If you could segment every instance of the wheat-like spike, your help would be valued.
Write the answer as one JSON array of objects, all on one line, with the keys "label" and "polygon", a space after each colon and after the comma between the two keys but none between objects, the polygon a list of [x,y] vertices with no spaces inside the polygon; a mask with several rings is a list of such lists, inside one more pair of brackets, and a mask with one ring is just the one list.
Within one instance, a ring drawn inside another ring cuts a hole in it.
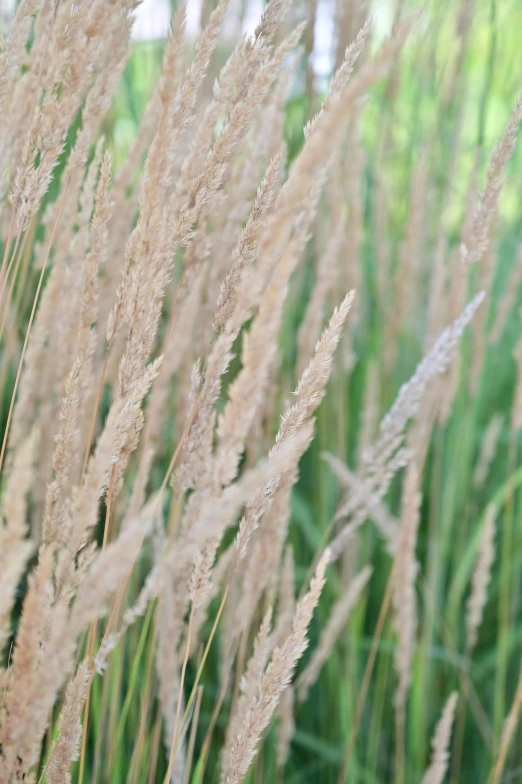
[{"label": "wheat-like spike", "polygon": [[247,509],[244,518],[240,524],[240,530],[245,525],[245,532],[262,510],[263,516],[261,529],[254,538],[249,552],[242,569],[242,592],[238,604],[239,629],[245,632],[253,619],[256,607],[264,591],[268,601],[273,602],[275,583],[290,518],[290,500],[293,487],[297,480],[297,463],[293,468],[284,472],[275,489],[267,487],[267,495],[253,515],[252,507]]},{"label": "wheat-like spike", "polygon": [[374,523],[386,540],[388,549],[391,554],[396,553],[399,536],[399,521],[392,516],[375,491],[374,485],[357,474],[350,471],[343,461],[329,453],[324,453],[323,457],[326,461],[337,478],[349,492],[349,500],[340,506],[335,515],[336,520],[340,520],[353,513],[356,508],[360,506],[364,507],[365,516],[373,519]]},{"label": "wheat-like spike", "polygon": [[259,688],[269,657],[274,646],[274,640],[272,628],[272,609],[270,608],[265,614],[254,641],[253,650],[245,671],[242,675],[240,685],[240,694],[228,723],[222,765],[224,769],[228,763],[226,757],[227,752],[230,748],[231,740],[237,735],[246,719],[252,703],[256,698]]},{"label": "wheat-like spike", "polygon": [[337,268],[338,262],[345,237],[346,225],[345,215],[337,220],[327,244],[318,262],[317,277],[304,317],[299,329],[297,341],[299,350],[297,365],[297,371],[299,376],[303,373],[313,354],[315,344],[320,335],[323,323],[326,300],[330,292],[334,290],[337,274]]},{"label": "wheat-like spike", "polygon": [[299,702],[305,701],[310,688],[316,681],[324,664],[331,654],[337,640],[344,628],[351,612],[368,582],[373,571],[371,567],[366,566],[361,571],[349,584],[345,592],[337,601],[332,610],[308,665],[298,678],[296,685]]},{"label": "wheat-like spike", "polygon": [[479,629],[482,621],[483,614],[487,599],[487,591],[491,576],[491,569],[494,561],[495,553],[494,539],[495,535],[495,521],[496,511],[494,506],[490,505],[486,510],[484,527],[481,534],[478,554],[471,582],[471,592],[467,603],[466,626],[466,652],[470,656],[477,642]]},{"label": "wheat-like spike", "polygon": [[[137,224],[131,235],[127,244],[121,278],[116,294],[116,298],[107,323],[107,344],[111,346],[125,318],[133,311],[132,301],[135,297],[139,279],[143,273],[140,267],[150,275],[159,274],[154,267],[150,270],[150,256],[159,251],[159,262],[163,261],[161,245],[167,241],[165,236],[167,229],[163,224],[163,215],[159,205],[168,192],[172,174],[173,153],[182,134],[191,122],[198,95],[216,45],[229,0],[221,0],[212,14],[200,38],[194,59],[186,73],[178,95],[172,94],[170,88],[163,104],[154,138],[150,148],[141,182],[140,211]],[[173,47],[178,40],[173,39]],[[158,283],[163,287],[163,280]]]},{"label": "wheat-like spike", "polygon": [[302,375],[295,391],[296,403],[283,415],[274,448],[281,442],[293,434],[305,419],[309,417],[319,404],[324,394],[326,383],[330,375],[333,355],[341,335],[341,330],[351,308],[356,293],[352,291],[345,296],[342,302],[334,311],[327,327],[316,345],[315,354]]},{"label": "wheat-like spike", "polygon": [[294,618],[292,631],[280,647],[273,652],[271,659],[261,679],[256,699],[251,702],[250,708],[243,724],[231,742],[225,756],[226,764],[221,773],[221,781],[227,784],[236,784],[243,781],[255,756],[257,744],[263,732],[269,724],[273,716],[281,695],[290,683],[294,670],[308,644],[307,630],[325,582],[325,572],[329,559],[329,554],[327,550],[320,560],[314,577],[311,582],[309,591],[298,604]]},{"label": "wheat-like spike", "polygon": [[409,421],[417,415],[425,391],[430,381],[440,375],[447,369],[465,329],[484,299],[484,293],[479,293],[467,306],[458,318],[442,332],[432,348],[418,365],[414,374],[401,388],[393,405],[381,422],[377,439],[372,446],[363,455],[364,465],[360,475],[362,492],[350,496],[346,503],[342,505],[337,514],[338,518],[353,517],[330,543],[333,561],[338,558],[352,539],[356,531],[368,517],[368,497],[374,497],[370,508],[378,508],[376,504],[386,493],[397,470],[407,465],[411,458],[411,451],[404,448],[405,430]]},{"label": "wheat-like spike", "polygon": [[290,440],[270,459],[261,461],[252,469],[244,473],[238,481],[224,490],[219,498],[210,498],[202,507],[196,523],[188,532],[184,540],[171,543],[164,550],[158,561],[149,574],[135,604],[125,611],[122,622],[118,630],[108,635],[96,658],[96,666],[99,671],[103,671],[108,656],[128,628],[146,612],[149,602],[160,595],[175,565],[179,571],[185,563],[190,565],[198,555],[204,542],[211,536],[221,539],[226,528],[233,524],[241,507],[262,488],[271,486],[289,464],[295,462],[295,454],[301,454],[310,438],[310,430],[305,427],[297,436]]},{"label": "wheat-like spike", "polygon": [[522,429],[522,338],[517,343],[513,352],[513,356],[516,362],[517,370],[517,377],[511,412],[511,423],[513,431],[516,433]]},{"label": "wheat-like spike", "polygon": [[2,773],[6,781],[12,780],[18,771],[25,771],[32,762],[27,756],[35,740],[31,730],[31,713],[33,709],[31,702],[31,696],[34,691],[35,679],[38,679],[38,663],[42,654],[41,648],[49,615],[51,587],[52,552],[42,554],[35,572],[31,575],[18,628],[9,677],[0,712],[0,741],[2,745],[3,759]]},{"label": "wheat-like spike", "polygon": [[82,726],[80,718],[87,694],[87,688],[91,675],[88,661],[84,660],[79,666],[76,673],[69,683],[66,690],[63,704],[57,721],[58,737],[53,747],[45,769],[45,777],[48,784],[70,784],[71,778],[70,770],[72,763],[78,759],[80,742],[82,733]]},{"label": "wheat-like spike", "polygon": [[194,610],[200,609],[205,603],[211,591],[211,573],[215,558],[219,541],[214,538],[210,538],[204,545],[196,557],[189,587],[189,594]]},{"label": "wheat-like spike", "polygon": [[317,115],[309,122],[305,128],[305,137],[308,137],[316,131],[323,113],[329,109],[329,106],[335,96],[342,92],[349,81],[351,77],[358,59],[363,51],[371,30],[372,18],[368,17],[362,28],[359,31],[354,42],[348,45],[344,53],[344,58],[342,63],[338,68],[332,79],[329,93]]},{"label": "wheat-like spike", "polygon": [[[263,513],[266,521],[260,536],[253,549],[245,569],[244,589],[238,610],[239,628],[244,631],[249,626],[259,599],[264,589],[271,584],[274,572],[278,567],[283,550],[288,522],[290,494],[297,477],[297,465],[301,455],[296,453],[296,459],[276,482],[260,491],[248,506],[240,523],[236,544],[240,560],[245,556],[250,539],[258,527]],[[324,396],[333,361],[335,350],[340,338],[342,327],[347,317],[353,300],[354,292],[350,292],[332,315],[330,322],[317,344],[315,355],[302,375],[295,392],[296,401],[284,414],[270,454],[272,458],[286,442],[307,427],[313,426],[313,415]]]},{"label": "wheat-like spike", "polygon": [[142,403],[158,371],[161,361],[161,356],[148,366],[142,376],[133,386],[125,399],[120,398],[111,406],[103,432],[99,439],[95,450],[89,461],[81,486],[74,492],[70,513],[70,527],[65,547],[59,552],[59,581],[67,584],[71,577],[73,569],[73,560],[76,554],[88,541],[97,519],[99,502],[108,487],[112,469],[126,447],[130,435],[142,421],[140,417]]},{"label": "wheat-like spike", "polygon": [[[52,30],[48,51],[43,53],[45,61],[41,78],[35,83],[36,90],[47,99],[40,102],[40,94],[34,97],[36,107],[30,112],[28,127],[22,138],[22,154],[10,195],[19,231],[23,230],[31,216],[36,213],[52,179],[54,170],[65,143],[67,131],[86,96],[91,92],[95,97],[89,107],[90,115],[99,122],[107,107],[108,82],[112,81],[112,73],[120,74],[132,25],[132,6],[120,9],[121,13],[115,14],[111,4],[104,4],[97,0],[87,7],[78,7],[74,25],[70,23],[70,7],[64,2],[49,20]],[[85,155],[92,141],[92,128],[80,137],[82,154],[72,156],[72,166],[83,165]],[[84,27],[90,30],[90,36],[84,36]],[[93,75],[99,75],[100,81],[92,79]],[[58,83],[61,87],[60,91],[54,89]]]},{"label": "wheat-like spike", "polygon": [[436,727],[432,740],[432,755],[430,764],[423,777],[421,784],[442,784],[448,766],[450,741],[456,706],[458,698],[458,694],[454,691],[448,699],[443,710],[441,717]]},{"label": "wheat-like spike", "polygon": [[118,588],[134,563],[144,540],[151,533],[161,509],[158,496],[154,495],[135,519],[128,522],[118,537],[103,550],[98,552],[92,560],[84,575],[71,611],[70,626],[76,636],[92,621],[102,614],[108,600]]},{"label": "wheat-like spike", "polygon": [[[297,399],[295,404],[288,409],[282,419],[270,456],[273,457],[284,444],[303,429],[322,399],[330,372],[336,345],[339,341],[342,327],[350,309],[353,300],[354,292],[350,292],[339,307],[334,312],[329,325],[318,342],[315,355],[299,381],[295,394]],[[266,509],[279,481],[272,488],[267,488],[252,501],[240,523],[236,545],[241,558],[244,557],[250,538],[259,525],[259,519]],[[241,616],[249,621],[253,606]],[[288,467],[288,471],[294,470],[297,463]],[[261,585],[257,589],[257,593],[265,586]],[[284,540],[281,536],[281,546]],[[295,454],[298,459],[301,455]]]},{"label": "wheat-like spike", "polygon": [[502,137],[495,146],[491,154],[486,173],[486,181],[482,197],[475,210],[470,235],[462,244],[460,250],[461,259],[467,264],[477,263],[486,251],[489,240],[490,230],[496,214],[505,176],[504,171],[514,149],[522,114],[522,93],[516,103]]},{"label": "wheat-like spike", "polygon": [[95,346],[91,337],[92,331],[92,324],[97,321],[98,313],[98,277],[100,269],[105,266],[108,256],[108,228],[114,206],[109,194],[112,172],[112,163],[110,153],[106,152],[103,156],[100,173],[100,177],[96,191],[94,211],[91,222],[90,233],[91,248],[85,259],[82,275],[82,286],[80,300],[80,315],[78,335],[78,356],[82,365],[83,395],[92,381],[88,372]]},{"label": "wheat-like spike", "polygon": [[284,20],[289,8],[288,0],[273,0],[267,5],[252,39],[248,36],[238,42],[219,74],[214,86],[212,101],[208,105],[191,144],[191,149],[182,166],[180,180],[177,187],[177,193],[182,197],[190,191],[190,183],[199,176],[200,171],[205,162],[206,153],[210,145],[215,126],[228,105],[236,106],[244,98],[255,75],[269,55],[270,49],[268,45],[276,31],[277,26]]},{"label": "wheat-like spike", "polygon": [[407,470],[403,490],[401,522],[396,558],[397,562],[393,586],[394,625],[397,638],[397,646],[395,654],[395,666],[398,679],[394,702],[399,736],[404,735],[407,697],[412,677],[413,659],[415,648],[417,625],[417,608],[415,588],[418,566],[415,554],[420,513],[421,496],[418,488],[419,484],[418,470],[415,462],[411,462]]},{"label": "wheat-like spike", "polygon": [[262,231],[266,225],[266,215],[274,201],[282,159],[282,153],[278,152],[271,160],[257,192],[256,199],[246,224],[234,249],[229,270],[221,286],[219,297],[214,318],[214,329],[224,328],[232,315],[237,301],[237,290],[241,279],[255,260],[261,236]]},{"label": "wheat-like spike", "polygon": [[186,0],[180,0],[173,14],[170,32],[164,47],[161,72],[153,93],[148,102],[139,126],[138,133],[126,158],[115,178],[115,186],[116,200],[120,204],[131,184],[145,151],[149,147],[162,112],[164,112],[179,90],[183,76],[183,47],[186,24]]},{"label": "wheat-like spike", "polygon": [[492,784],[499,784],[501,780],[506,758],[515,732],[517,728],[522,701],[522,669],[521,669],[512,703],[508,714],[505,719],[500,739],[499,747],[491,773],[490,777]]},{"label": "wheat-like spike", "polygon": [[474,297],[454,323],[443,331],[433,347],[419,364],[410,380],[402,386],[392,407],[381,422],[379,434],[375,444],[365,455],[365,462],[381,465],[396,451],[398,445],[402,440],[401,436],[408,421],[416,414],[422,395],[427,384],[434,376],[439,375],[445,371],[453,355],[466,326],[469,324],[475,313],[484,300],[485,294],[481,292]]},{"label": "wheat-like spike", "polygon": [[60,522],[65,494],[67,492],[71,465],[74,459],[78,441],[77,421],[79,404],[79,391],[81,363],[76,359],[67,380],[59,418],[61,423],[60,429],[55,438],[56,443],[53,458],[54,479],[47,486],[42,534],[44,542],[50,545],[65,541],[66,531],[60,526]]},{"label": "wheat-like spike", "polygon": [[492,463],[495,457],[504,422],[504,417],[499,413],[492,416],[487,426],[480,446],[480,450],[477,462],[473,476],[473,485],[476,490],[481,489],[485,483]]}]

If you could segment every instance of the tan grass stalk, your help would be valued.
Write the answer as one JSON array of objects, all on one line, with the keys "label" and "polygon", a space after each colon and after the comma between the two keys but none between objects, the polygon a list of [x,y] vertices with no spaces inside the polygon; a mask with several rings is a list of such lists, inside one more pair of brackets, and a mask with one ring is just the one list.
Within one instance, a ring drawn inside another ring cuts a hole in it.
[{"label": "tan grass stalk", "polygon": [[[249,625],[259,598],[264,588],[270,584],[275,565],[276,570],[282,554],[286,534],[290,491],[296,479],[296,468],[301,455],[297,453],[295,463],[288,468],[274,486],[266,488],[253,499],[240,523],[236,544],[240,558],[244,557],[249,540],[258,527],[261,516],[271,514],[263,528],[261,535],[245,569],[245,584],[242,601],[238,610],[241,631],[245,631]],[[315,354],[301,377],[295,392],[296,402],[284,413],[270,455],[274,456],[289,439],[295,437],[311,418],[325,394],[326,384],[330,375],[335,349],[340,339],[342,327],[348,315],[355,294],[351,291],[332,315],[330,322],[317,344]]]},{"label": "tan grass stalk", "polygon": [[[1,776],[7,781],[23,776],[38,757],[41,736],[38,731],[42,716],[38,709],[39,705],[33,700],[37,684],[41,686],[41,665],[43,653],[42,645],[49,616],[51,593],[51,580],[52,554],[48,553],[39,560],[38,568],[31,577],[18,629],[9,677],[3,699],[0,715],[0,740],[2,747],[0,762]],[[53,690],[58,686],[53,683]]]},{"label": "tan grass stalk", "polygon": [[140,617],[144,614],[150,601],[157,597],[161,592],[174,563],[190,563],[198,555],[202,543],[211,535],[220,539],[226,527],[232,525],[235,516],[241,508],[257,491],[275,479],[308,441],[310,434],[309,428],[303,428],[302,432],[289,441],[274,454],[270,460],[261,461],[255,468],[248,471],[235,483],[225,490],[218,499],[212,499],[202,506],[201,513],[196,525],[190,531],[180,547],[180,542],[167,544],[158,561],[149,574],[143,588],[134,605],[127,609],[123,615],[122,623],[117,631],[107,635],[102,644],[95,662],[99,671],[103,671],[108,656],[127,629]]},{"label": "tan grass stalk", "polygon": [[54,479],[48,484],[42,528],[43,541],[51,546],[64,541],[64,532],[61,528],[60,521],[63,514],[63,506],[70,476],[70,468],[75,456],[75,452],[78,446],[78,437],[77,422],[79,402],[79,379],[81,363],[78,359],[73,365],[66,385],[59,418],[61,423],[59,432],[55,437],[56,444],[53,456],[53,463]]},{"label": "tan grass stalk", "polygon": [[79,634],[89,623],[102,615],[108,599],[116,592],[135,561],[144,539],[151,531],[156,522],[158,511],[157,497],[154,495],[135,520],[130,521],[116,539],[94,557],[82,580],[71,612],[70,625],[73,632]]},{"label": "tan grass stalk", "polygon": [[239,282],[255,261],[262,231],[266,225],[266,215],[273,203],[275,196],[283,153],[279,152],[270,162],[262,182],[259,186],[254,204],[245,226],[233,251],[230,268],[221,286],[219,297],[214,318],[214,329],[224,328],[233,315],[237,300]]},{"label": "tan grass stalk", "polygon": [[[300,326],[297,339],[299,351],[297,366],[298,377],[304,372],[313,354],[315,344],[319,337],[322,329],[327,298],[335,288],[336,281],[338,274],[338,266],[346,230],[346,219],[344,215],[337,215],[332,228],[332,232],[318,262],[316,281],[302,322]],[[349,263],[354,263],[351,258]]]},{"label": "tan grass stalk", "polygon": [[105,266],[108,255],[108,225],[111,218],[113,206],[109,193],[112,166],[110,153],[106,152],[103,158],[100,171],[100,177],[96,191],[94,210],[90,227],[90,249],[85,258],[82,273],[82,281],[80,299],[80,314],[77,341],[77,353],[82,366],[82,393],[85,397],[88,388],[92,385],[91,368],[95,347],[95,332],[92,327],[98,318],[99,272]]},{"label": "tan grass stalk", "polygon": [[344,593],[337,601],[331,611],[327,622],[321,633],[319,641],[306,668],[299,677],[296,684],[299,702],[305,701],[311,687],[317,680],[324,664],[331,654],[339,635],[343,632],[350,614],[367,584],[372,574],[372,568],[367,566],[350,582]]},{"label": "tan grass stalk", "polygon": [[[186,73],[178,96],[169,94],[169,101],[162,108],[155,136],[150,148],[141,183],[140,211],[137,224],[129,239],[120,283],[117,290],[115,302],[109,316],[107,327],[107,344],[111,346],[124,320],[132,311],[136,287],[143,284],[139,279],[143,274],[139,267],[151,267],[150,254],[156,255],[162,244],[168,241],[162,224],[163,211],[157,208],[161,198],[166,196],[172,176],[172,157],[177,143],[191,121],[198,94],[215,48],[225,12],[228,5],[228,0],[222,0],[213,13],[199,41],[194,60]],[[165,260],[160,257],[148,274],[158,275],[157,263]],[[162,290],[166,282],[160,279],[160,286]]]},{"label": "tan grass stalk", "polygon": [[391,515],[376,493],[371,482],[366,481],[349,470],[343,461],[328,453],[324,453],[323,456],[333,472],[349,493],[349,498],[346,504],[341,506],[336,513],[335,520],[342,520],[346,515],[347,507],[350,503],[349,514],[355,501],[365,505],[365,515],[371,518],[386,540],[389,551],[393,554],[397,549],[400,525],[399,521]]},{"label": "tan grass stalk", "polygon": [[477,642],[479,629],[481,624],[487,599],[487,591],[491,578],[491,571],[495,555],[495,547],[494,543],[495,533],[495,522],[496,510],[491,504],[486,511],[486,518],[480,540],[479,548],[471,583],[471,592],[467,603],[466,626],[466,653],[471,656]]},{"label": "tan grass stalk", "polygon": [[485,430],[480,446],[480,450],[479,454],[473,475],[473,485],[476,490],[481,489],[484,485],[488,476],[492,463],[496,455],[504,421],[504,417],[498,413],[492,416]]},{"label": "tan grass stalk", "polygon": [[467,264],[471,264],[480,260],[487,249],[490,233],[497,210],[500,197],[503,188],[505,175],[504,171],[514,149],[520,122],[522,118],[522,94],[518,99],[502,136],[495,146],[491,154],[486,173],[486,181],[482,197],[475,210],[470,235],[462,244],[460,250],[462,260]]},{"label": "tan grass stalk", "polygon": [[419,476],[416,464],[412,461],[408,467],[404,483],[401,510],[401,525],[396,556],[397,564],[394,580],[392,601],[394,609],[394,626],[397,637],[397,645],[395,653],[395,667],[398,679],[394,702],[396,725],[396,749],[397,775],[401,778],[404,774],[404,752],[407,699],[413,672],[413,659],[415,650],[417,627],[417,606],[415,588],[418,566],[415,554],[420,513],[421,496],[419,490]]},{"label": "tan grass stalk", "polygon": [[372,19],[369,17],[357,34],[355,41],[348,45],[344,53],[343,61],[336,71],[332,80],[329,93],[323,104],[322,108],[308,124],[305,129],[305,136],[311,136],[315,131],[320,123],[323,112],[328,112],[330,104],[334,101],[336,96],[342,92],[348,83],[353,73],[357,61],[365,47],[371,28]]},{"label": "tan grass stalk", "polygon": [[82,727],[80,719],[87,693],[87,687],[90,677],[90,672],[88,663],[85,659],[79,666],[76,673],[69,683],[66,690],[63,705],[60,711],[57,725],[58,737],[51,751],[50,757],[42,774],[41,781],[45,775],[45,781],[49,784],[68,784],[71,780],[70,768],[73,762],[78,760],[80,740],[82,733]]},{"label": "tan grass stalk", "polygon": [[179,91],[184,73],[183,65],[185,28],[186,24],[186,1],[182,0],[177,5],[172,18],[170,34],[164,46],[161,72],[155,89],[147,104],[135,139],[124,162],[116,175],[114,187],[116,200],[120,206],[126,195],[141,164],[143,155],[151,143],[157,127],[160,116],[165,113]]},{"label": "tan grass stalk", "polygon": [[516,344],[513,354],[517,367],[517,378],[511,412],[511,425],[514,432],[516,433],[522,429],[522,338]]},{"label": "tan grass stalk", "polygon": [[[364,65],[351,80],[346,83],[344,77],[350,69],[343,70],[335,92],[330,93],[316,119],[312,121],[308,131],[306,142],[293,164],[287,180],[275,202],[272,219],[269,223],[261,249],[259,266],[269,274],[276,266],[289,236],[295,215],[303,203],[309,198],[312,187],[319,188],[318,171],[325,175],[331,165],[345,127],[348,110],[356,106],[362,95],[386,73],[391,63],[395,61],[399,54],[413,25],[413,20],[409,20],[400,27],[395,38],[383,44],[373,61]],[[351,61],[349,56],[345,62]]]},{"label": "tan grass stalk", "polygon": [[85,545],[97,520],[99,500],[108,488],[110,478],[117,460],[124,451],[130,436],[141,424],[140,414],[142,402],[149,389],[161,362],[161,357],[148,366],[142,376],[131,388],[126,398],[119,398],[113,405],[108,415],[104,430],[89,461],[83,481],[75,494],[71,509],[66,542],[67,546],[60,551],[60,579],[66,583],[71,579],[73,568],[72,560],[77,552]]},{"label": "tan grass stalk", "polygon": [[228,764],[227,754],[230,750],[232,739],[236,737],[247,718],[251,706],[257,695],[263,674],[274,645],[272,625],[272,609],[270,608],[265,615],[254,640],[253,651],[246,668],[241,677],[239,697],[233,705],[228,725],[222,763],[222,767],[226,768]]},{"label": "tan grass stalk", "polygon": [[221,780],[228,784],[243,781],[256,754],[256,747],[262,734],[270,722],[283,691],[288,687],[294,670],[308,644],[307,631],[325,581],[325,571],[330,556],[327,550],[318,565],[316,573],[310,585],[310,589],[297,606],[292,631],[280,647],[275,650],[267,667],[260,681],[256,698],[251,704],[245,721],[231,742],[226,754],[226,765],[221,774]]},{"label": "tan grass stalk", "polygon": [[432,740],[432,755],[430,764],[422,779],[422,784],[442,784],[447,770],[450,752],[449,752],[452,728],[458,696],[456,692],[453,692],[448,699],[443,710],[441,717],[436,727]]},{"label": "tan grass stalk", "polygon": [[[406,428],[410,420],[416,416],[428,383],[445,371],[454,355],[464,330],[483,301],[485,295],[481,292],[469,303],[459,317],[443,331],[431,350],[427,353],[408,382],[402,386],[393,405],[381,422],[377,439],[363,457],[364,463],[363,477],[370,482],[377,499],[381,499],[386,492],[394,474],[410,460],[410,454],[403,446]],[[338,511],[337,516],[352,518],[330,544],[333,561],[339,558],[345,547],[352,539],[356,530],[362,525],[368,516],[367,507],[368,488],[363,486],[364,492],[351,495]]]},{"label": "tan grass stalk", "polygon": [[517,728],[522,700],[522,670],[519,677],[511,706],[508,714],[505,719],[500,740],[499,748],[496,755],[495,760],[488,778],[488,784],[500,784],[510,746]]}]

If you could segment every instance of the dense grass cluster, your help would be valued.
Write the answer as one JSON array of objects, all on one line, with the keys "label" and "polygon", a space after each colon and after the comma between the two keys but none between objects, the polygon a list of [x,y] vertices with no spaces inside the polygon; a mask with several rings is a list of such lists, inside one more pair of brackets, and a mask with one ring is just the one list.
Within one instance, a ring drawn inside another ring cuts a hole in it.
[{"label": "dense grass cluster", "polygon": [[505,103],[499,108],[496,72],[507,64],[497,45],[507,21],[494,3],[471,0],[409,8],[398,0],[383,36],[383,4],[334,2],[335,64],[327,86],[313,72],[318,0],[268,0],[251,35],[224,35],[241,27],[229,0],[203,1],[198,41],[186,35],[186,0],[178,1],[160,59],[130,42],[137,0],[21,0],[0,45],[0,381],[2,430],[0,454],[0,784],[270,782],[502,782],[522,780],[519,715],[522,704],[520,576],[522,537],[520,526],[522,391],[520,206],[514,165],[522,105],[516,86],[503,83]]}]

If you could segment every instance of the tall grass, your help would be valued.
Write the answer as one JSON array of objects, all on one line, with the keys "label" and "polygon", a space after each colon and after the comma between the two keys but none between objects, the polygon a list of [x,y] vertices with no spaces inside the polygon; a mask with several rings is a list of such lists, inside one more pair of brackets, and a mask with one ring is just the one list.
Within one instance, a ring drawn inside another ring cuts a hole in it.
[{"label": "tall grass", "polygon": [[[502,4],[476,1],[407,9],[398,1],[384,38],[380,4],[374,21],[367,3],[335,2],[335,68],[326,86],[317,79],[312,62],[317,4],[269,0],[251,35],[225,37],[234,13],[227,0],[202,4],[202,32],[195,43],[187,36],[185,0],[176,5],[160,65],[130,42],[137,0],[21,0],[0,48],[0,128],[1,218],[0,323],[2,412],[0,562],[0,782],[294,782],[490,782],[522,780],[517,740],[522,694],[520,671],[520,434],[522,427],[522,361],[519,312],[522,257],[518,249],[517,135],[522,113],[519,84],[497,80],[511,57],[498,50],[510,22]],[[122,147],[118,122],[133,113],[136,133]],[[148,56],[150,89],[139,90]]]}]

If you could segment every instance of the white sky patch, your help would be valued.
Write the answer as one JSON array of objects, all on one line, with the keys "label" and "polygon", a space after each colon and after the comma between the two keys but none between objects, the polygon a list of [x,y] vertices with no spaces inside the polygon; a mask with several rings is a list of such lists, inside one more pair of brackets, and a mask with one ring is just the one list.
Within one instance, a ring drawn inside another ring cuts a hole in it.
[{"label": "white sky patch", "polygon": [[331,74],[334,61],[334,10],[332,0],[321,0],[318,4],[317,8],[314,32],[314,49],[312,57],[312,66],[315,73],[318,77],[326,77]]},{"label": "white sky patch", "polygon": [[264,5],[261,0],[251,0],[247,5],[243,27],[246,34],[253,34],[262,13]]},{"label": "white sky patch", "polygon": [[193,38],[200,34],[200,25],[202,6],[202,0],[188,0],[187,7],[186,28],[188,36]]},{"label": "white sky patch", "polygon": [[15,10],[16,6],[16,0],[0,0],[0,30],[5,31],[8,23],[14,15]]},{"label": "white sky patch", "polygon": [[132,33],[133,39],[139,41],[160,39],[165,38],[168,34],[171,16],[171,9],[169,0],[143,0],[136,10],[135,19]]}]

